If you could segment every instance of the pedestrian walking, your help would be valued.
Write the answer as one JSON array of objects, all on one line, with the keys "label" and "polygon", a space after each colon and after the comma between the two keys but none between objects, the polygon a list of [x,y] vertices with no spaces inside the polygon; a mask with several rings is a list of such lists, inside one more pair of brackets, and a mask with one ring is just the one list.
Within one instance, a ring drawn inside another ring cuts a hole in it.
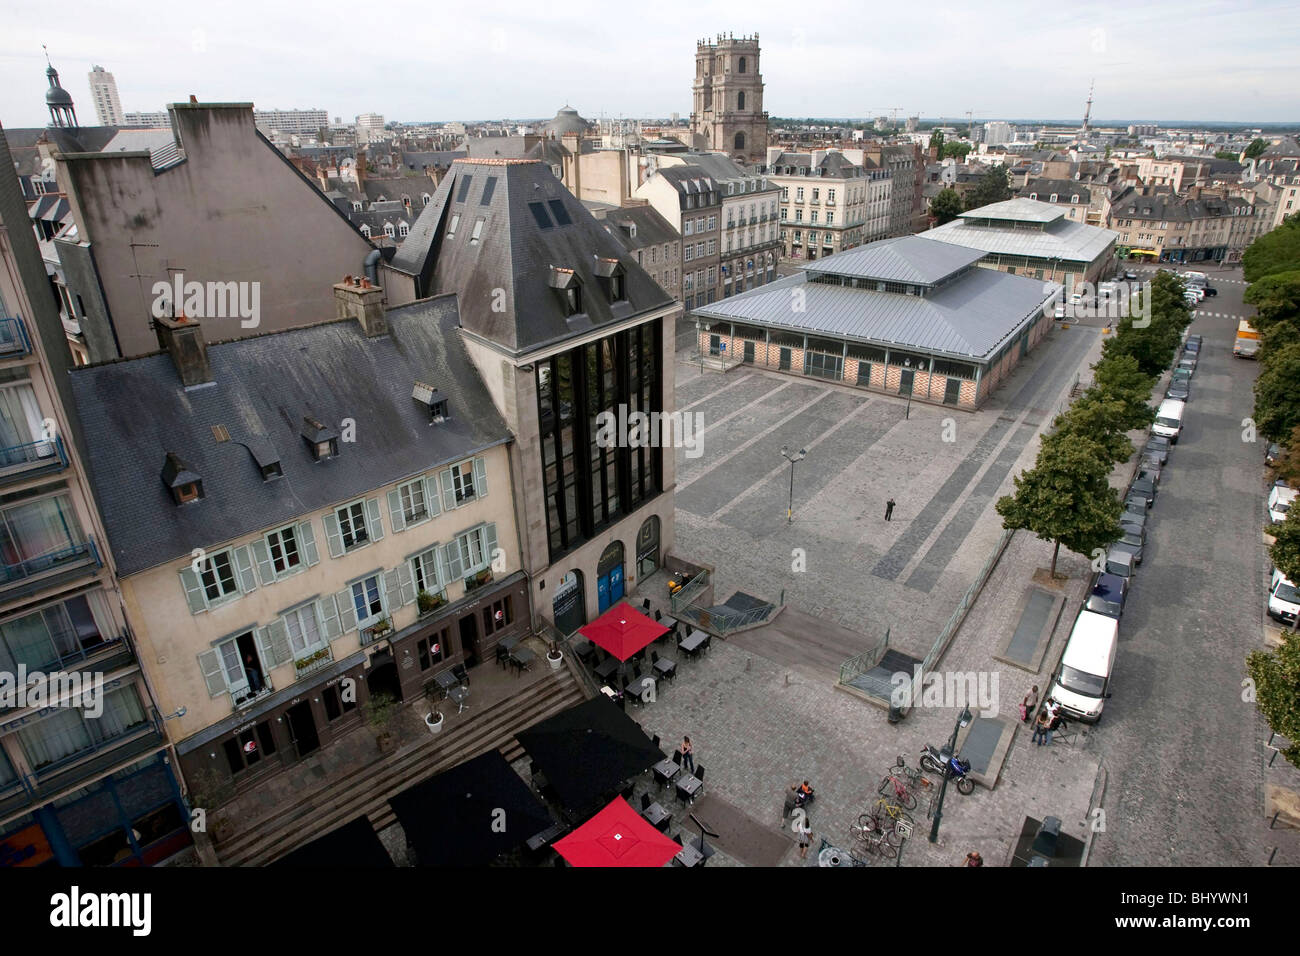
[{"label": "pedestrian walking", "polygon": [[1046,735],[1046,743],[1050,745],[1053,733],[1063,726],[1064,720],[1060,713],[1060,705],[1056,703],[1053,707],[1049,708],[1050,719]]},{"label": "pedestrian walking", "polygon": [[1043,707],[1039,712],[1036,720],[1035,727],[1031,742],[1040,745],[1050,741],[1050,727],[1052,719],[1051,713],[1049,707]]},{"label": "pedestrian walking", "polygon": [[965,867],[979,867],[983,865],[983,861],[981,856],[978,851],[973,851],[967,854],[965,862]]},{"label": "pedestrian walking", "polygon": [[1020,717],[1023,723],[1029,723],[1037,707],[1039,699],[1039,689],[1037,685],[1033,685],[1030,691],[1027,692],[1020,706]]},{"label": "pedestrian walking", "polygon": [[689,736],[684,736],[682,744],[680,748],[682,755],[682,761],[683,765],[689,772],[693,773],[695,768],[693,753],[693,747]]},{"label": "pedestrian walking", "polygon": [[786,823],[799,803],[799,790],[798,785],[792,784],[785,796],[780,827],[784,829]]},{"label": "pedestrian walking", "polygon": [[806,859],[812,836],[811,827],[805,815],[798,824],[799,836],[800,858]]},{"label": "pedestrian walking", "polygon": [[892,497],[887,500],[885,514],[885,521],[892,521],[892,514],[895,507],[895,502]]}]

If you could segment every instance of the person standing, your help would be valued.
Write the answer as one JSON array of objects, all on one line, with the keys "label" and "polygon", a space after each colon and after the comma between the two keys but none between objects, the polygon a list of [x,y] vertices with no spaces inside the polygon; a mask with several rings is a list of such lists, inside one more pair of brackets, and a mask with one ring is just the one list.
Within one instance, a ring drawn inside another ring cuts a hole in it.
[{"label": "person standing", "polygon": [[682,754],[682,764],[689,772],[693,773],[695,768],[693,753],[693,747],[689,736],[684,736],[682,745],[680,749]]},{"label": "person standing", "polygon": [[1025,695],[1021,705],[1021,718],[1023,723],[1029,723],[1037,707],[1039,699],[1039,689],[1037,685],[1033,685],[1030,691]]},{"label": "person standing", "polygon": [[799,835],[800,859],[806,859],[812,836],[811,827],[806,815],[802,815],[796,825]]},{"label": "person standing", "polygon": [[892,497],[887,500],[885,514],[885,521],[892,521],[892,514],[896,504]]},{"label": "person standing", "polygon": [[784,829],[786,822],[791,816],[799,802],[799,790],[798,785],[792,785],[785,796],[780,827]]},{"label": "person standing", "polygon": [[1030,741],[1041,746],[1050,740],[1050,727],[1052,719],[1051,713],[1049,707],[1043,707],[1039,712],[1036,720],[1034,733]]},{"label": "person standing", "polygon": [[983,866],[983,861],[981,856],[978,851],[973,851],[967,854],[965,864],[966,867],[979,867]]}]

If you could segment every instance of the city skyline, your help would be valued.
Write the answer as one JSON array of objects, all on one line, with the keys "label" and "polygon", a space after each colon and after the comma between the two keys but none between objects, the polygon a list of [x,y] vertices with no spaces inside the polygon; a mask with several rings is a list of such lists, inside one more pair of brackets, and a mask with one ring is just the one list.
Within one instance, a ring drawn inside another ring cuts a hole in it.
[{"label": "city skyline", "polygon": [[[489,3],[455,22],[462,39],[455,47],[386,56],[383,71],[355,69],[367,56],[324,7],[313,8],[313,20],[237,0],[219,14],[202,11],[143,32],[125,12],[75,3],[63,29],[20,22],[0,42],[0,122],[11,128],[45,125],[43,44],[87,123],[94,117],[86,74],[95,63],[115,74],[125,111],[150,112],[193,95],[206,102],[254,102],[259,109],[322,108],[347,122],[370,110],[405,121],[549,117],[566,102],[588,118],[689,116],[694,44],[723,32],[761,35],[767,112],[776,117],[867,117],[895,112],[962,123],[969,109],[976,123],[1003,117],[1081,120],[1090,82],[1095,78],[1094,120],[1284,123],[1297,119],[1289,92],[1300,85],[1300,68],[1288,58],[1300,32],[1296,3],[1255,3],[1249,20],[1229,4],[1210,2],[1188,6],[1160,3],[1133,11],[1115,3],[1093,4],[1024,35],[1005,26],[1040,14],[1026,2],[1008,9],[944,8],[935,11],[936,27],[917,23],[907,10],[845,11],[833,35],[805,25],[779,9],[737,13],[718,4],[661,4],[651,25],[583,1],[560,19],[512,3]],[[389,21],[429,17],[431,35],[445,36],[445,24],[412,3],[394,3]],[[1214,36],[1215,82],[1209,87],[1202,80],[1204,36]],[[1163,42],[1159,51],[1148,50],[1144,40],[1158,27]],[[962,47],[936,51],[947,34],[963,38]],[[255,36],[241,35],[232,25],[259,23]],[[893,41],[908,34],[917,42]]]}]

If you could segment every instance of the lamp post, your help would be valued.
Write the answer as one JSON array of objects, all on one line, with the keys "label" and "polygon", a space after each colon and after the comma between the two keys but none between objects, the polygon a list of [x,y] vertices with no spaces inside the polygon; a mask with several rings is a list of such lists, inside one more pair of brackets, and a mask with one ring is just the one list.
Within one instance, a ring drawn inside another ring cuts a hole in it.
[{"label": "lamp post", "polygon": [[790,492],[787,517],[788,523],[792,522],[793,485],[794,475],[794,467],[797,462],[804,460],[807,453],[805,448],[801,448],[797,454],[792,456],[788,450],[788,446],[783,445],[781,449],[781,455],[791,463]]},{"label": "lamp post", "polygon": [[[945,764],[943,771],[942,782],[929,839],[932,844],[937,842],[947,784],[950,776],[950,767]],[[956,740],[960,729],[967,726],[972,721],[972,716],[968,706],[963,708],[956,724],[946,750],[941,755],[947,754],[947,759],[951,760],[955,754]]]}]

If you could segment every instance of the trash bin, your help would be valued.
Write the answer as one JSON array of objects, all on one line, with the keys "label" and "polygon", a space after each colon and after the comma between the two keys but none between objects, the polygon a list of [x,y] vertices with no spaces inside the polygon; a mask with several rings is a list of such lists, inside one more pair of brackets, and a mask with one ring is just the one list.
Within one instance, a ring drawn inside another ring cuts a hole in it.
[{"label": "trash bin", "polygon": [[887,718],[889,723],[895,724],[901,721],[905,715],[902,707],[895,703],[891,702]]}]

